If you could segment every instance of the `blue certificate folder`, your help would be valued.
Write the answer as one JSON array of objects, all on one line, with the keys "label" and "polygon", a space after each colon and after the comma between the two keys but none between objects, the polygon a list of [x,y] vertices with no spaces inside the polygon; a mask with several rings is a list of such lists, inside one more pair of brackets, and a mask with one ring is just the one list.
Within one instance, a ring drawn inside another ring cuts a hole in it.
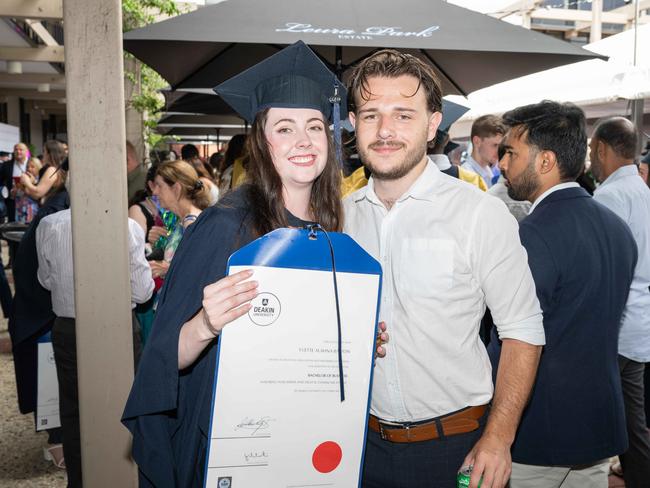
[{"label": "blue certificate folder", "polygon": [[224,328],[218,346],[206,467],[205,486],[219,488],[322,486],[346,488],[360,486],[369,406],[382,271],[379,263],[346,234],[330,233],[313,227],[309,229],[278,229],[256,240],[233,254],[228,263],[229,275],[247,268],[254,271],[253,279],[259,282],[258,293],[249,312]]}]

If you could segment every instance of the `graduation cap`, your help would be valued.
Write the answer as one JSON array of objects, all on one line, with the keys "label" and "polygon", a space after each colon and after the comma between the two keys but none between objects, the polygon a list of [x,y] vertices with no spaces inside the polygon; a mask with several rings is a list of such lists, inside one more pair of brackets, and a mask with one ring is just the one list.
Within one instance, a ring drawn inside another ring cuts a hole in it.
[{"label": "graduation cap", "polygon": [[440,126],[438,127],[438,131],[448,133],[450,126],[454,123],[468,111],[470,110],[469,108],[455,103],[445,99],[443,99],[442,107],[442,111],[443,117]]},{"label": "graduation cap", "polygon": [[[270,107],[283,108],[309,108],[319,110],[330,120],[334,122],[335,105],[346,107],[346,90],[338,79],[304,42],[298,41],[241,73],[215,87],[214,91],[239,114],[251,124],[259,111]],[[340,109],[337,115],[340,121],[341,115]]]},{"label": "graduation cap", "polygon": [[329,120],[334,124],[334,136],[338,160],[341,161],[340,125],[341,116],[346,117],[345,111],[342,115],[341,107],[347,107],[347,91],[335,75],[304,42],[298,41],[250,68],[215,87],[214,91],[244,119],[252,124],[257,113],[267,108],[307,108],[319,110]]},{"label": "graduation cap", "polygon": [[[437,131],[436,138],[443,138],[447,136],[450,126],[454,123],[468,111],[470,110],[469,108],[445,99],[443,99],[442,108],[443,117],[440,125]],[[444,149],[444,153],[447,154],[459,146],[456,143],[449,141]]]}]

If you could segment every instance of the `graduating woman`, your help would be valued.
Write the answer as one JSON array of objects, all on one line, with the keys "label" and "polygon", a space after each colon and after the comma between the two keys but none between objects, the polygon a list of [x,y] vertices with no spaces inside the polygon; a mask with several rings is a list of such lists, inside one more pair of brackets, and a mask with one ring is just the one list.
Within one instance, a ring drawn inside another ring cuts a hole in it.
[{"label": "graduating woman", "polygon": [[232,253],[261,235],[281,227],[301,227],[310,222],[319,222],[328,232],[341,229],[340,170],[335,158],[328,120],[339,114],[339,109],[333,110],[331,99],[345,107],[345,92],[336,78],[306,45],[298,42],[216,88],[217,93],[253,125],[246,149],[249,160],[249,183],[230,193],[215,206],[203,211],[194,224],[187,229],[168,272],[150,338],[143,355],[122,420],[133,435],[133,456],[139,466],[141,486],[172,487],[203,486],[216,356],[216,340],[224,326],[249,311],[249,301],[257,295],[257,283],[249,270],[226,277],[227,260]]}]

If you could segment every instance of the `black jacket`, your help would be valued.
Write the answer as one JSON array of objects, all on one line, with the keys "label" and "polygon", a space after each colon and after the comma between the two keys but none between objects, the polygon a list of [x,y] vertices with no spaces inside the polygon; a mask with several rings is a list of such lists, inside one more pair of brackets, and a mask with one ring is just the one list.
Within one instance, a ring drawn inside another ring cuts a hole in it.
[{"label": "black jacket", "polygon": [[21,413],[27,413],[34,410],[36,401],[37,361],[37,339],[50,330],[55,317],[52,308],[50,292],[41,286],[37,277],[38,263],[36,247],[36,230],[41,220],[49,215],[70,207],[69,194],[65,190],[50,197],[39,210],[24,235],[19,245],[14,258],[13,269],[15,292],[13,303],[13,312],[9,320],[9,331],[12,339],[19,405]]}]

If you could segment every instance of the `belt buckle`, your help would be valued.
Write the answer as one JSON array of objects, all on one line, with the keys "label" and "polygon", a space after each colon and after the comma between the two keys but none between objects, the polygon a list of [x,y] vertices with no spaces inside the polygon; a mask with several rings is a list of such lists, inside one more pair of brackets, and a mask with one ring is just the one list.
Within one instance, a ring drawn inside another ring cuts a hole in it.
[{"label": "belt buckle", "polygon": [[[387,435],[382,422],[378,421],[380,438],[385,441],[391,441],[389,440]],[[407,439],[410,443],[411,438],[410,437],[410,424],[406,423],[401,425],[400,428],[406,430],[406,435]]]},{"label": "belt buckle", "polygon": [[385,441],[387,440],[386,434],[384,428],[383,429],[383,424],[379,421],[378,423],[379,427],[379,431],[381,439]]}]

